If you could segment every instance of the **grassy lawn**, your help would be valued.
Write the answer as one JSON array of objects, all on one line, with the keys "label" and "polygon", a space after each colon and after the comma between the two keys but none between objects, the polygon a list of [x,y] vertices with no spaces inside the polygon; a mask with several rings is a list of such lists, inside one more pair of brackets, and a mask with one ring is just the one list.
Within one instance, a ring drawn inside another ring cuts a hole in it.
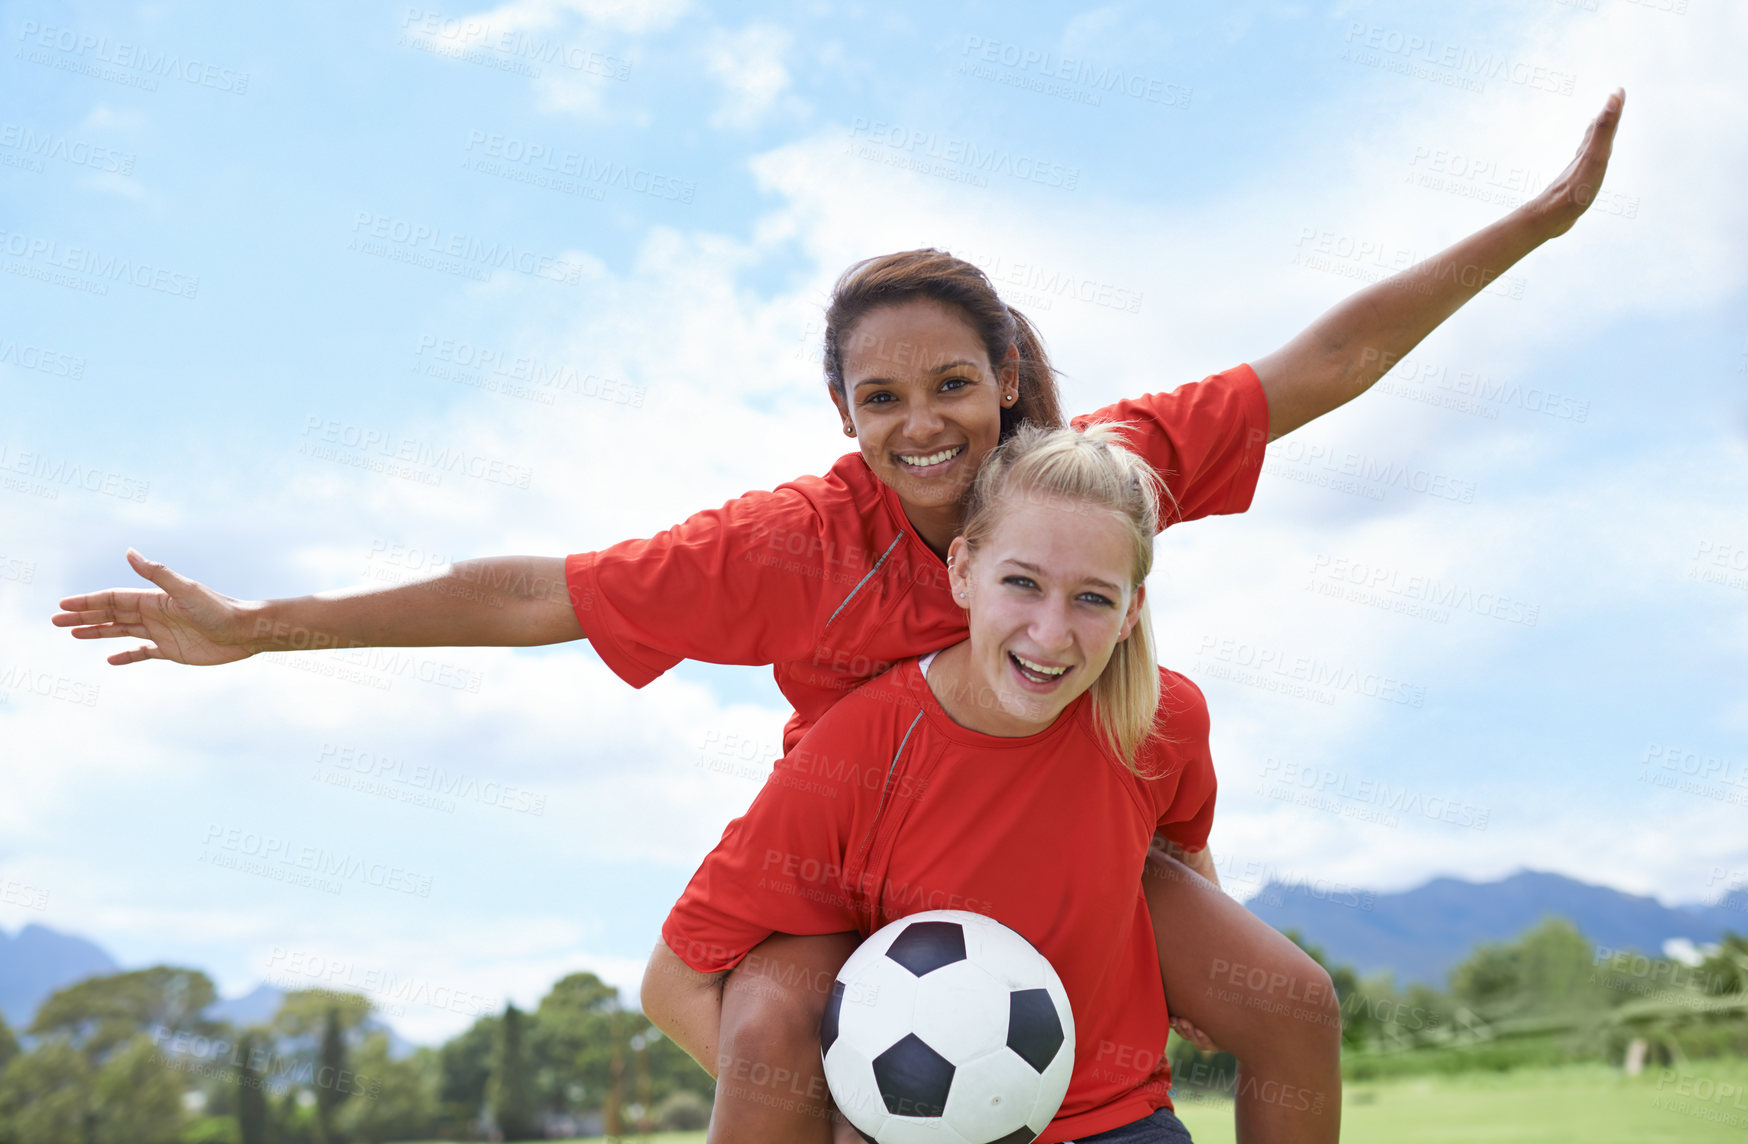
[{"label": "grassy lawn", "polygon": [[[1349,1083],[1345,1088],[1342,1138],[1345,1144],[1415,1144],[1419,1142],[1484,1142],[1488,1144],[1739,1144],[1748,1139],[1748,1060],[1698,1060],[1680,1071],[1651,1070],[1630,1080],[1608,1066],[1589,1065]],[[1234,1140],[1231,1103],[1203,1101],[1180,1103],[1179,1113],[1200,1144],[1228,1144]],[[705,1144],[703,1132],[624,1136],[622,1140],[642,1144]],[[603,1144],[599,1138],[565,1144]]]},{"label": "grassy lawn", "polygon": [[[1651,1069],[1636,1079],[1604,1065],[1588,1065],[1437,1077],[1414,1077],[1375,1082],[1349,1082],[1344,1091],[1342,1138],[1345,1144],[1408,1144],[1412,1142],[1481,1141],[1494,1144],[1739,1144],[1748,1138],[1748,1060],[1700,1060],[1679,1071]],[[1225,1144],[1234,1140],[1231,1104],[1205,1102],[1182,1105],[1178,1111],[1199,1144]]]}]

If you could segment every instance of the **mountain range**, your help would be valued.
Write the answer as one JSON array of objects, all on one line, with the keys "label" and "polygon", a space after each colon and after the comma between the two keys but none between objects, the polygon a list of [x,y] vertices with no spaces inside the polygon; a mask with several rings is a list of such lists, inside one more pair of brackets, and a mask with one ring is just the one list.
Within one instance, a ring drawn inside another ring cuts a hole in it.
[{"label": "mountain range", "polygon": [[1443,989],[1448,973],[1480,943],[1511,941],[1549,916],[1568,918],[1596,946],[1660,956],[1669,942],[1684,940],[1698,945],[1718,941],[1725,932],[1748,933],[1748,888],[1736,888],[1713,905],[1668,906],[1649,898],[1551,873],[1524,870],[1496,882],[1480,883],[1440,877],[1407,891],[1383,893],[1269,882],[1246,905],[1278,930],[1296,930],[1307,943],[1322,947],[1332,964],[1351,964],[1362,977],[1389,971],[1399,987],[1418,981]]}]

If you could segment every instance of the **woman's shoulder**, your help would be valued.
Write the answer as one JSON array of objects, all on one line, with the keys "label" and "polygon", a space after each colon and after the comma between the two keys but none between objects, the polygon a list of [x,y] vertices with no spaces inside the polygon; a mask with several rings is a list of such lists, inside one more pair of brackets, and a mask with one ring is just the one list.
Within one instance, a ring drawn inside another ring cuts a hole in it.
[{"label": "woman's shoulder", "polygon": [[1208,722],[1208,710],[1205,695],[1197,684],[1187,676],[1163,666],[1158,668],[1160,680],[1160,705],[1155,722],[1176,719],[1197,718],[1204,728]]},{"label": "woman's shoulder", "polygon": [[1140,775],[1157,777],[1183,770],[1186,765],[1206,763],[1210,755],[1209,741],[1210,721],[1206,700],[1199,686],[1186,676],[1161,666],[1160,671],[1160,697],[1151,733],[1138,749],[1135,769]]},{"label": "woman's shoulder", "polygon": [[847,733],[900,725],[914,718],[932,698],[917,656],[897,661],[881,673],[854,687],[822,714],[807,733],[841,737]]}]

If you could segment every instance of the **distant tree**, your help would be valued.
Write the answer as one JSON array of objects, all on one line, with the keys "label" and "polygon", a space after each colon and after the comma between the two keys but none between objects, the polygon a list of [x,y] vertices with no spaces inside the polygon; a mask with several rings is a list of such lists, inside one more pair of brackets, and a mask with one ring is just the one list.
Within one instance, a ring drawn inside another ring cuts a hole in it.
[{"label": "distant tree", "polygon": [[353,1056],[353,1069],[360,1089],[342,1112],[342,1126],[347,1135],[366,1144],[428,1137],[437,1133],[437,1091],[440,1068],[438,1052],[423,1048],[406,1060],[391,1060],[388,1036],[379,1032],[368,1037]]},{"label": "distant tree", "polygon": [[530,1017],[527,1038],[533,1070],[534,1097],[538,1108],[558,1112],[599,1110],[610,1080],[612,1014],[619,1008],[617,991],[592,973],[573,973],[557,981]]},{"label": "distant tree", "polygon": [[501,1020],[495,1013],[479,1017],[467,1030],[444,1044],[439,1051],[439,1105],[444,1127],[443,1134],[460,1136],[478,1119],[485,1102]]},{"label": "distant tree", "polygon": [[92,1109],[94,1123],[93,1144],[176,1144],[184,1123],[181,1080],[164,1067],[158,1048],[146,1034],[138,1034],[112,1054],[94,1077]]},{"label": "distant tree", "polygon": [[1720,943],[1718,950],[1707,956],[1698,969],[1697,976],[1703,992],[1714,995],[1724,995],[1748,992],[1748,937],[1727,932]]},{"label": "distant tree", "polygon": [[1594,972],[1595,958],[1592,945],[1568,920],[1549,917],[1514,942],[1481,944],[1451,973],[1451,994],[1487,1017],[1562,1012],[1606,1003],[1588,983]]},{"label": "distant tree", "polygon": [[700,1094],[689,1091],[677,1091],[672,1093],[657,1106],[656,1115],[660,1129],[679,1132],[694,1132],[704,1130],[708,1125],[712,1108],[711,1102]]},{"label": "distant tree", "polygon": [[92,1068],[84,1055],[65,1040],[51,1040],[16,1058],[0,1076],[0,1142],[7,1144],[89,1144],[89,1111],[92,1100]]},{"label": "distant tree", "polygon": [[138,1033],[161,1039],[169,1033],[214,1033],[218,1026],[199,1015],[217,999],[214,986],[206,974],[197,970],[162,966],[83,980],[54,993],[39,1006],[29,1032],[43,1037],[62,1037],[86,1054],[94,1065]]},{"label": "distant tree", "polygon": [[265,1075],[258,1057],[264,1056],[263,1039],[252,1031],[241,1036],[238,1044],[237,1093],[237,1117],[241,1144],[266,1144],[269,1119]]},{"label": "distant tree", "polygon": [[1523,978],[1518,949],[1513,943],[1485,943],[1478,946],[1450,973],[1450,991],[1453,997],[1479,1009],[1501,1008],[1511,1004],[1523,991]]},{"label": "distant tree", "polygon": [[487,1097],[497,1129],[505,1141],[532,1139],[535,1133],[534,1105],[526,1050],[523,1040],[523,1014],[512,1004],[507,1005],[500,1028]]},{"label": "distant tree", "polygon": [[373,1012],[372,1003],[362,995],[350,992],[320,989],[290,991],[283,996],[269,1027],[275,1034],[288,1038],[313,1041],[325,1034],[331,1013],[335,1016],[342,1031],[351,1036],[369,1021]]},{"label": "distant tree", "polygon": [[355,1077],[347,1067],[347,1054],[344,1028],[340,1009],[330,1007],[324,1016],[319,1062],[313,1081],[319,1144],[335,1144],[340,1139],[336,1122],[336,1115],[340,1107],[353,1093]]},{"label": "distant tree", "polygon": [[2,1016],[0,1016],[0,1072],[3,1072],[8,1063],[20,1054],[21,1049],[12,1031]]},{"label": "distant tree", "polygon": [[600,1112],[613,1083],[612,1065],[616,1043],[622,1055],[630,1044],[643,1044],[636,1052],[636,1068],[647,1068],[648,1102],[651,1110],[673,1092],[692,1092],[708,1100],[713,1092],[713,1081],[679,1046],[656,1030],[640,1012],[623,1007],[617,989],[588,972],[573,973],[557,981],[530,1017],[528,1038],[538,1108],[555,1112]]}]

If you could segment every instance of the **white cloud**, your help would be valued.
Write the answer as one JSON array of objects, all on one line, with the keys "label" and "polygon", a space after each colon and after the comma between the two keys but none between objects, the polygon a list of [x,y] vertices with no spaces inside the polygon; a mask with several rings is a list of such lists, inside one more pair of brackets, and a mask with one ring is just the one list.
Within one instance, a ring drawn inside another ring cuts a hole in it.
[{"label": "white cloud", "polygon": [[704,50],[707,70],[720,81],[724,89],[723,102],[709,118],[712,126],[740,129],[756,126],[777,106],[779,98],[790,88],[791,76],[783,60],[792,45],[793,36],[781,27],[767,23],[753,23],[737,31],[715,30]]}]

